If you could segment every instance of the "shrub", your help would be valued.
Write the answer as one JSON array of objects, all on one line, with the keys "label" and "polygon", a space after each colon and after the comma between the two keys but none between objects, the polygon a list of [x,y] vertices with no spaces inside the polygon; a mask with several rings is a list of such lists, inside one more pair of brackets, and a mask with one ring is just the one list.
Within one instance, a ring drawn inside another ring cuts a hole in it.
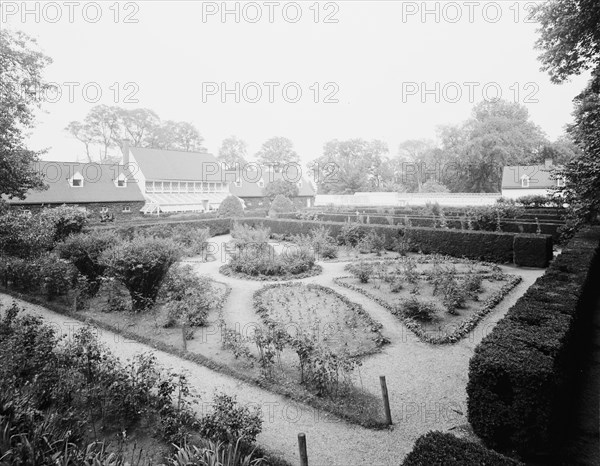
[{"label": "shrub", "polygon": [[550,261],[553,257],[553,252],[552,237],[547,235],[516,234],[513,242],[514,258],[514,263],[519,266],[536,267],[544,268],[548,266]]},{"label": "shrub", "polygon": [[230,195],[222,201],[218,209],[217,213],[218,217],[225,218],[229,218],[244,217],[244,209],[241,201],[237,196]]},{"label": "shrub", "polygon": [[34,261],[34,266],[38,268],[39,274],[40,290],[49,301],[58,296],[66,295],[71,288],[76,284],[77,278],[77,272],[73,266],[65,260],[61,260],[52,254],[47,254],[41,256]]},{"label": "shrub", "polygon": [[183,224],[175,225],[171,232],[170,236],[175,242],[181,244],[185,250],[181,253],[186,256],[195,256],[203,254],[206,252],[206,247],[211,236],[209,228],[204,228],[192,229]]},{"label": "shrub", "polygon": [[357,279],[362,283],[367,283],[372,276],[374,271],[373,269],[373,265],[364,261],[360,261],[357,265],[352,267],[351,270]]},{"label": "shrub", "polygon": [[137,237],[131,240],[123,242],[103,252],[100,262],[108,268],[108,272],[122,282],[128,290],[132,299],[132,310],[136,312],[144,310],[155,303],[161,285],[169,269],[177,260],[179,256],[179,248],[173,241],[165,239],[142,237]]},{"label": "shrub", "polygon": [[303,248],[312,249],[317,257],[321,257],[327,259],[332,259],[337,257],[337,247],[333,238],[330,234],[330,230],[323,226],[319,226],[319,227],[311,229],[308,234],[294,235],[291,240]]},{"label": "shrub", "polygon": [[105,250],[116,245],[120,240],[114,231],[108,230],[93,230],[88,233],[82,233],[71,235],[62,243],[57,244],[57,251],[60,257],[71,262],[77,269],[88,281],[90,294],[95,295],[100,287],[101,279],[107,267],[100,262],[100,257]]},{"label": "shrub", "polygon": [[254,443],[257,436],[262,431],[262,417],[260,409],[257,407],[251,410],[249,407],[239,405],[234,397],[224,394],[216,394],[213,400],[213,409],[211,413],[204,416],[200,421],[199,434],[203,437],[214,441],[235,444],[239,441],[246,445]]},{"label": "shrub", "polygon": [[337,238],[338,244],[353,247],[357,246],[362,239],[367,233],[359,224],[350,222],[343,223],[343,225],[339,234]]},{"label": "shrub", "polygon": [[497,466],[520,466],[522,463],[502,455],[473,442],[458,438],[451,434],[435,431],[431,431],[426,434],[418,438],[412,450],[404,459],[402,466],[465,466],[474,465]]},{"label": "shrub", "polygon": [[296,212],[296,209],[292,201],[288,198],[280,194],[278,194],[275,198],[271,204],[269,212],[269,216],[275,216],[280,213]]},{"label": "shrub", "polygon": [[526,208],[541,208],[550,206],[554,207],[558,206],[556,202],[551,196],[545,195],[528,195],[519,197],[515,201],[516,203],[521,205]]},{"label": "shrub", "polygon": [[4,215],[0,216],[0,252],[8,255],[26,258],[31,257],[51,249],[53,245],[54,232],[48,223],[44,221],[40,215],[30,215],[19,212],[9,212]]},{"label": "shrub", "polygon": [[39,214],[42,223],[49,225],[53,231],[53,242],[61,242],[72,234],[80,233],[87,224],[87,215],[83,210],[63,205],[55,208],[44,208]]},{"label": "shrub", "polygon": [[495,448],[517,451],[527,459],[551,454],[560,445],[568,409],[567,396],[573,368],[576,362],[579,331],[586,325],[588,312],[595,307],[593,288],[597,282],[600,229],[595,227],[579,232],[552,263],[546,273],[535,282],[477,347],[469,365],[468,398],[468,418],[475,432],[486,444]]},{"label": "shrub", "polygon": [[236,244],[255,243],[268,243],[271,234],[270,229],[258,226],[252,226],[235,222],[232,229],[231,234],[232,238],[234,238]]},{"label": "shrub", "polygon": [[315,258],[312,252],[306,248],[294,248],[290,250],[284,250],[278,257],[284,273],[288,273],[294,275],[300,274],[308,271],[315,265]]},{"label": "shrub", "polygon": [[403,300],[398,307],[397,311],[401,316],[423,322],[428,322],[434,320],[440,310],[432,302],[419,300],[415,295],[413,297]]},{"label": "shrub", "polygon": [[201,326],[205,325],[209,310],[215,307],[218,301],[218,293],[211,278],[206,276],[198,276],[190,265],[171,267],[161,287],[160,297],[165,300],[168,311],[168,319],[165,326],[170,327],[183,320],[191,326]]}]

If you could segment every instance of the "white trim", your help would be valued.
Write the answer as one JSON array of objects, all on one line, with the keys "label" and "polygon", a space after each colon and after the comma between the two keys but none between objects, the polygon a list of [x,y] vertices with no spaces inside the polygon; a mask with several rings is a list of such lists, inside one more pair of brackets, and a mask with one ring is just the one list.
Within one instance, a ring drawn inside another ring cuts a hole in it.
[{"label": "white trim", "polygon": [[[82,188],[84,185],[84,178],[78,170],[69,180],[68,179],[70,187],[77,188]],[[73,181],[80,181],[80,185],[75,185]]]}]

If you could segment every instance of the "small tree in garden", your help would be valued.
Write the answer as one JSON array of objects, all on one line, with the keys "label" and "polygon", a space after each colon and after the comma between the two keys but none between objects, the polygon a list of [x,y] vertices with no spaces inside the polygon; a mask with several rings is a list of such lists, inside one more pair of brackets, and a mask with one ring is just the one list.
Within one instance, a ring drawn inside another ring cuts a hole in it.
[{"label": "small tree in garden", "polygon": [[106,265],[100,261],[103,252],[119,243],[120,239],[113,231],[92,230],[90,233],[82,233],[69,236],[65,241],[57,246],[57,250],[61,258],[65,259],[71,262],[77,269],[88,281],[88,291],[92,296],[96,294],[101,284],[101,278],[106,269]]},{"label": "small tree in garden", "polygon": [[205,324],[210,309],[216,305],[218,298],[217,292],[210,277],[197,275],[189,264],[181,267],[174,266],[170,269],[164,281],[160,291],[161,298],[165,299],[168,312],[168,319],[165,326],[169,327],[179,323],[183,323],[193,326],[201,326]]},{"label": "small tree in garden", "polygon": [[227,218],[244,217],[244,211],[242,203],[240,199],[236,196],[230,195],[222,201],[219,207],[217,214],[218,217]]},{"label": "small tree in garden", "polygon": [[62,241],[70,235],[81,232],[87,223],[87,213],[73,207],[63,205],[56,208],[47,208],[42,210],[39,214],[42,222],[47,223],[53,230],[53,241],[58,242]]},{"label": "small tree in garden", "polygon": [[43,252],[51,249],[53,244],[53,229],[37,215],[32,216],[18,212],[9,212],[4,215],[0,216],[0,252],[8,255],[25,258],[35,256]]},{"label": "small tree in garden", "polygon": [[119,244],[107,250],[102,254],[100,262],[108,268],[108,273],[114,276],[123,283],[131,295],[133,311],[138,312],[146,309],[154,304],[163,281],[169,269],[177,260],[180,254],[178,245],[173,240],[147,237],[136,237],[131,240]]},{"label": "small tree in garden", "polygon": [[280,194],[275,197],[270,207],[269,214],[270,216],[275,215],[279,213],[284,213],[295,212],[296,209],[292,201],[288,198]]}]

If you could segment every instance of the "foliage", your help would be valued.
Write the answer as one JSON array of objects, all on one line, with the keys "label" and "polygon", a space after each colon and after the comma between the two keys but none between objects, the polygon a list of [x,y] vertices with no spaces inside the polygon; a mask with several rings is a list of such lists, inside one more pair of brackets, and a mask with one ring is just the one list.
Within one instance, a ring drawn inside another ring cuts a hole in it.
[{"label": "foliage", "polygon": [[490,466],[518,466],[523,464],[478,444],[464,439],[460,439],[451,434],[437,431],[431,431],[418,438],[412,450],[404,459],[401,466],[463,466],[476,464]]},{"label": "foliage", "polygon": [[30,215],[23,213],[10,211],[0,217],[0,251],[4,254],[20,257],[32,257],[52,248],[54,235],[48,224],[38,215]]},{"label": "foliage", "polygon": [[269,215],[273,213],[277,214],[282,213],[295,212],[296,208],[293,203],[289,198],[282,195],[278,194],[274,199],[270,206]]},{"label": "foliage", "polygon": [[161,285],[169,269],[177,260],[179,256],[179,249],[173,241],[165,239],[146,237],[136,237],[131,240],[122,242],[103,252],[99,262],[106,267],[109,274],[115,277],[123,283],[131,295],[133,311],[138,312],[146,309],[155,303]]},{"label": "foliage", "polygon": [[293,148],[293,144],[290,139],[283,137],[274,137],[264,142],[256,157],[260,162],[266,165],[271,165],[278,166],[290,163],[299,163],[299,157]]},{"label": "foliage", "polygon": [[165,306],[168,311],[168,319],[165,326],[170,327],[183,321],[192,326],[205,326],[209,311],[217,305],[219,295],[210,276],[198,276],[190,265],[171,267],[162,285],[159,296],[166,302]]},{"label": "foliage", "polygon": [[402,301],[399,305],[396,312],[405,317],[420,321],[426,322],[434,320],[439,313],[439,309],[431,302],[419,299],[415,296]]},{"label": "foliage", "polygon": [[328,259],[333,259],[337,257],[338,249],[334,239],[330,234],[330,230],[323,226],[319,226],[310,230],[308,234],[304,234],[294,235],[291,240],[302,248],[312,249],[317,257]]},{"label": "foliage", "polygon": [[586,325],[584,315],[594,305],[593,280],[595,280],[600,231],[595,227],[580,231],[563,249],[561,254],[554,260],[545,274],[535,282],[477,347],[469,365],[468,400],[468,418],[475,432],[488,446],[516,451],[525,457],[537,457],[541,454],[550,454],[564,436],[562,427],[567,425],[568,405],[562,402],[564,392],[568,389],[577,356],[574,350],[581,325]]},{"label": "foliage", "polygon": [[223,140],[219,151],[218,160],[224,164],[227,169],[241,169],[245,167],[247,154],[247,143],[234,135]]},{"label": "foliage", "polygon": [[434,179],[429,179],[422,184],[420,192],[429,193],[449,193],[450,191],[445,185]]},{"label": "foliage", "polygon": [[542,69],[549,73],[552,81],[556,83],[561,83],[565,81],[571,76],[580,74],[586,70],[591,69],[597,70],[600,64],[600,40],[597,27],[600,17],[596,2],[592,0],[554,0],[536,5],[535,18],[541,25],[540,31],[541,35],[535,46],[543,52],[539,58],[543,65]]},{"label": "foliage", "polygon": [[265,227],[255,226],[254,227],[243,223],[234,222],[231,234],[232,238],[234,238],[236,244],[242,245],[246,243],[267,243],[270,238],[270,229]]},{"label": "foliage", "polygon": [[33,126],[35,109],[40,107],[45,92],[49,87],[42,77],[43,69],[51,63],[51,59],[38,51],[36,41],[22,32],[13,32],[3,27],[0,31],[0,67],[2,71],[0,91],[0,100],[2,104],[2,112],[0,112],[0,198],[4,195],[23,199],[29,189],[45,189],[42,176],[36,169],[34,164],[39,161],[40,154],[27,149],[24,144],[24,130]]},{"label": "foliage", "polygon": [[71,235],[63,242],[57,245],[57,251],[60,257],[71,262],[83,276],[85,276],[89,284],[89,291],[92,296],[96,294],[101,284],[101,278],[106,270],[106,266],[100,262],[101,255],[107,249],[112,247],[120,241],[117,235],[111,230],[97,230],[92,230],[88,233],[80,233]]},{"label": "foliage", "polygon": [[238,403],[234,397],[222,393],[214,395],[212,406],[212,411],[201,418],[199,426],[199,432],[202,437],[219,442],[223,442],[235,445],[239,441],[243,445],[249,445],[254,443],[257,435],[261,432],[262,426],[262,417],[260,408],[256,407],[252,409],[247,406],[243,406]]},{"label": "foliage", "polygon": [[244,453],[244,447],[239,440],[234,444],[221,442],[207,441],[202,441],[200,447],[193,445],[192,446],[186,445],[176,447],[176,452],[170,457],[170,464],[174,466],[258,466],[264,463],[264,458],[254,458],[254,450],[247,454]]},{"label": "foliage", "polygon": [[562,200],[546,195],[529,195],[525,196],[522,196],[513,201],[526,208],[562,207]]},{"label": "foliage", "polygon": [[290,199],[298,196],[299,192],[299,189],[297,184],[293,182],[282,179],[278,179],[267,184],[263,190],[263,195],[273,201],[279,194]]},{"label": "foliage", "polygon": [[367,283],[372,276],[374,271],[372,263],[361,261],[351,269],[352,272],[355,276],[362,283]]},{"label": "foliage", "polygon": [[220,205],[217,213],[218,217],[225,218],[229,218],[244,217],[244,209],[241,200],[237,197],[233,195],[229,195],[228,197],[224,199]]},{"label": "foliage", "polygon": [[343,225],[339,234],[337,238],[338,244],[353,247],[357,246],[362,239],[367,234],[366,231],[361,228],[359,224],[350,222],[343,223]]},{"label": "foliage", "polygon": [[319,193],[328,194],[351,194],[360,191],[380,190],[378,182],[387,171],[382,157],[388,153],[388,146],[383,142],[378,140],[366,141],[362,139],[353,139],[344,141],[333,140],[326,143],[323,149],[323,155],[310,163],[309,168],[314,173]]},{"label": "foliage", "polygon": [[234,254],[229,262],[229,267],[234,271],[253,276],[263,275],[270,276],[298,275],[306,272],[312,269],[315,264],[315,258],[312,251],[302,248],[295,248],[290,250],[286,250],[279,254],[274,251],[273,247],[266,243],[247,243],[235,254]]},{"label": "foliage", "polygon": [[55,243],[60,242],[67,238],[70,234],[80,233],[87,224],[87,214],[76,208],[64,205],[54,208],[44,208],[39,214],[41,223],[49,226],[53,231],[53,236],[52,241]]}]

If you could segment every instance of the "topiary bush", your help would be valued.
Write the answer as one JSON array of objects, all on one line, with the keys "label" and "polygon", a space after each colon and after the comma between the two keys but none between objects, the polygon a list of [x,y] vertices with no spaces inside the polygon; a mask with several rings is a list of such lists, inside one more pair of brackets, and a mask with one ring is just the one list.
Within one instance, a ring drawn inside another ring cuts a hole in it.
[{"label": "topiary bush", "polygon": [[217,212],[217,216],[221,218],[229,218],[244,217],[244,209],[241,201],[237,196],[230,195],[221,202]]},{"label": "topiary bush", "polygon": [[473,442],[458,438],[451,434],[437,431],[431,431],[418,438],[412,450],[404,459],[401,466],[518,466],[523,464]]},{"label": "topiary bush", "polygon": [[275,198],[271,204],[269,211],[269,217],[275,217],[279,214],[284,213],[295,212],[296,208],[293,203],[289,198],[282,195],[278,194]]},{"label": "topiary bush", "polygon": [[173,240],[138,236],[129,241],[125,241],[103,252],[99,262],[106,267],[108,273],[118,279],[128,290],[132,299],[132,311],[137,312],[142,311],[155,304],[162,283],[170,267],[177,261],[181,254],[179,246]]}]

